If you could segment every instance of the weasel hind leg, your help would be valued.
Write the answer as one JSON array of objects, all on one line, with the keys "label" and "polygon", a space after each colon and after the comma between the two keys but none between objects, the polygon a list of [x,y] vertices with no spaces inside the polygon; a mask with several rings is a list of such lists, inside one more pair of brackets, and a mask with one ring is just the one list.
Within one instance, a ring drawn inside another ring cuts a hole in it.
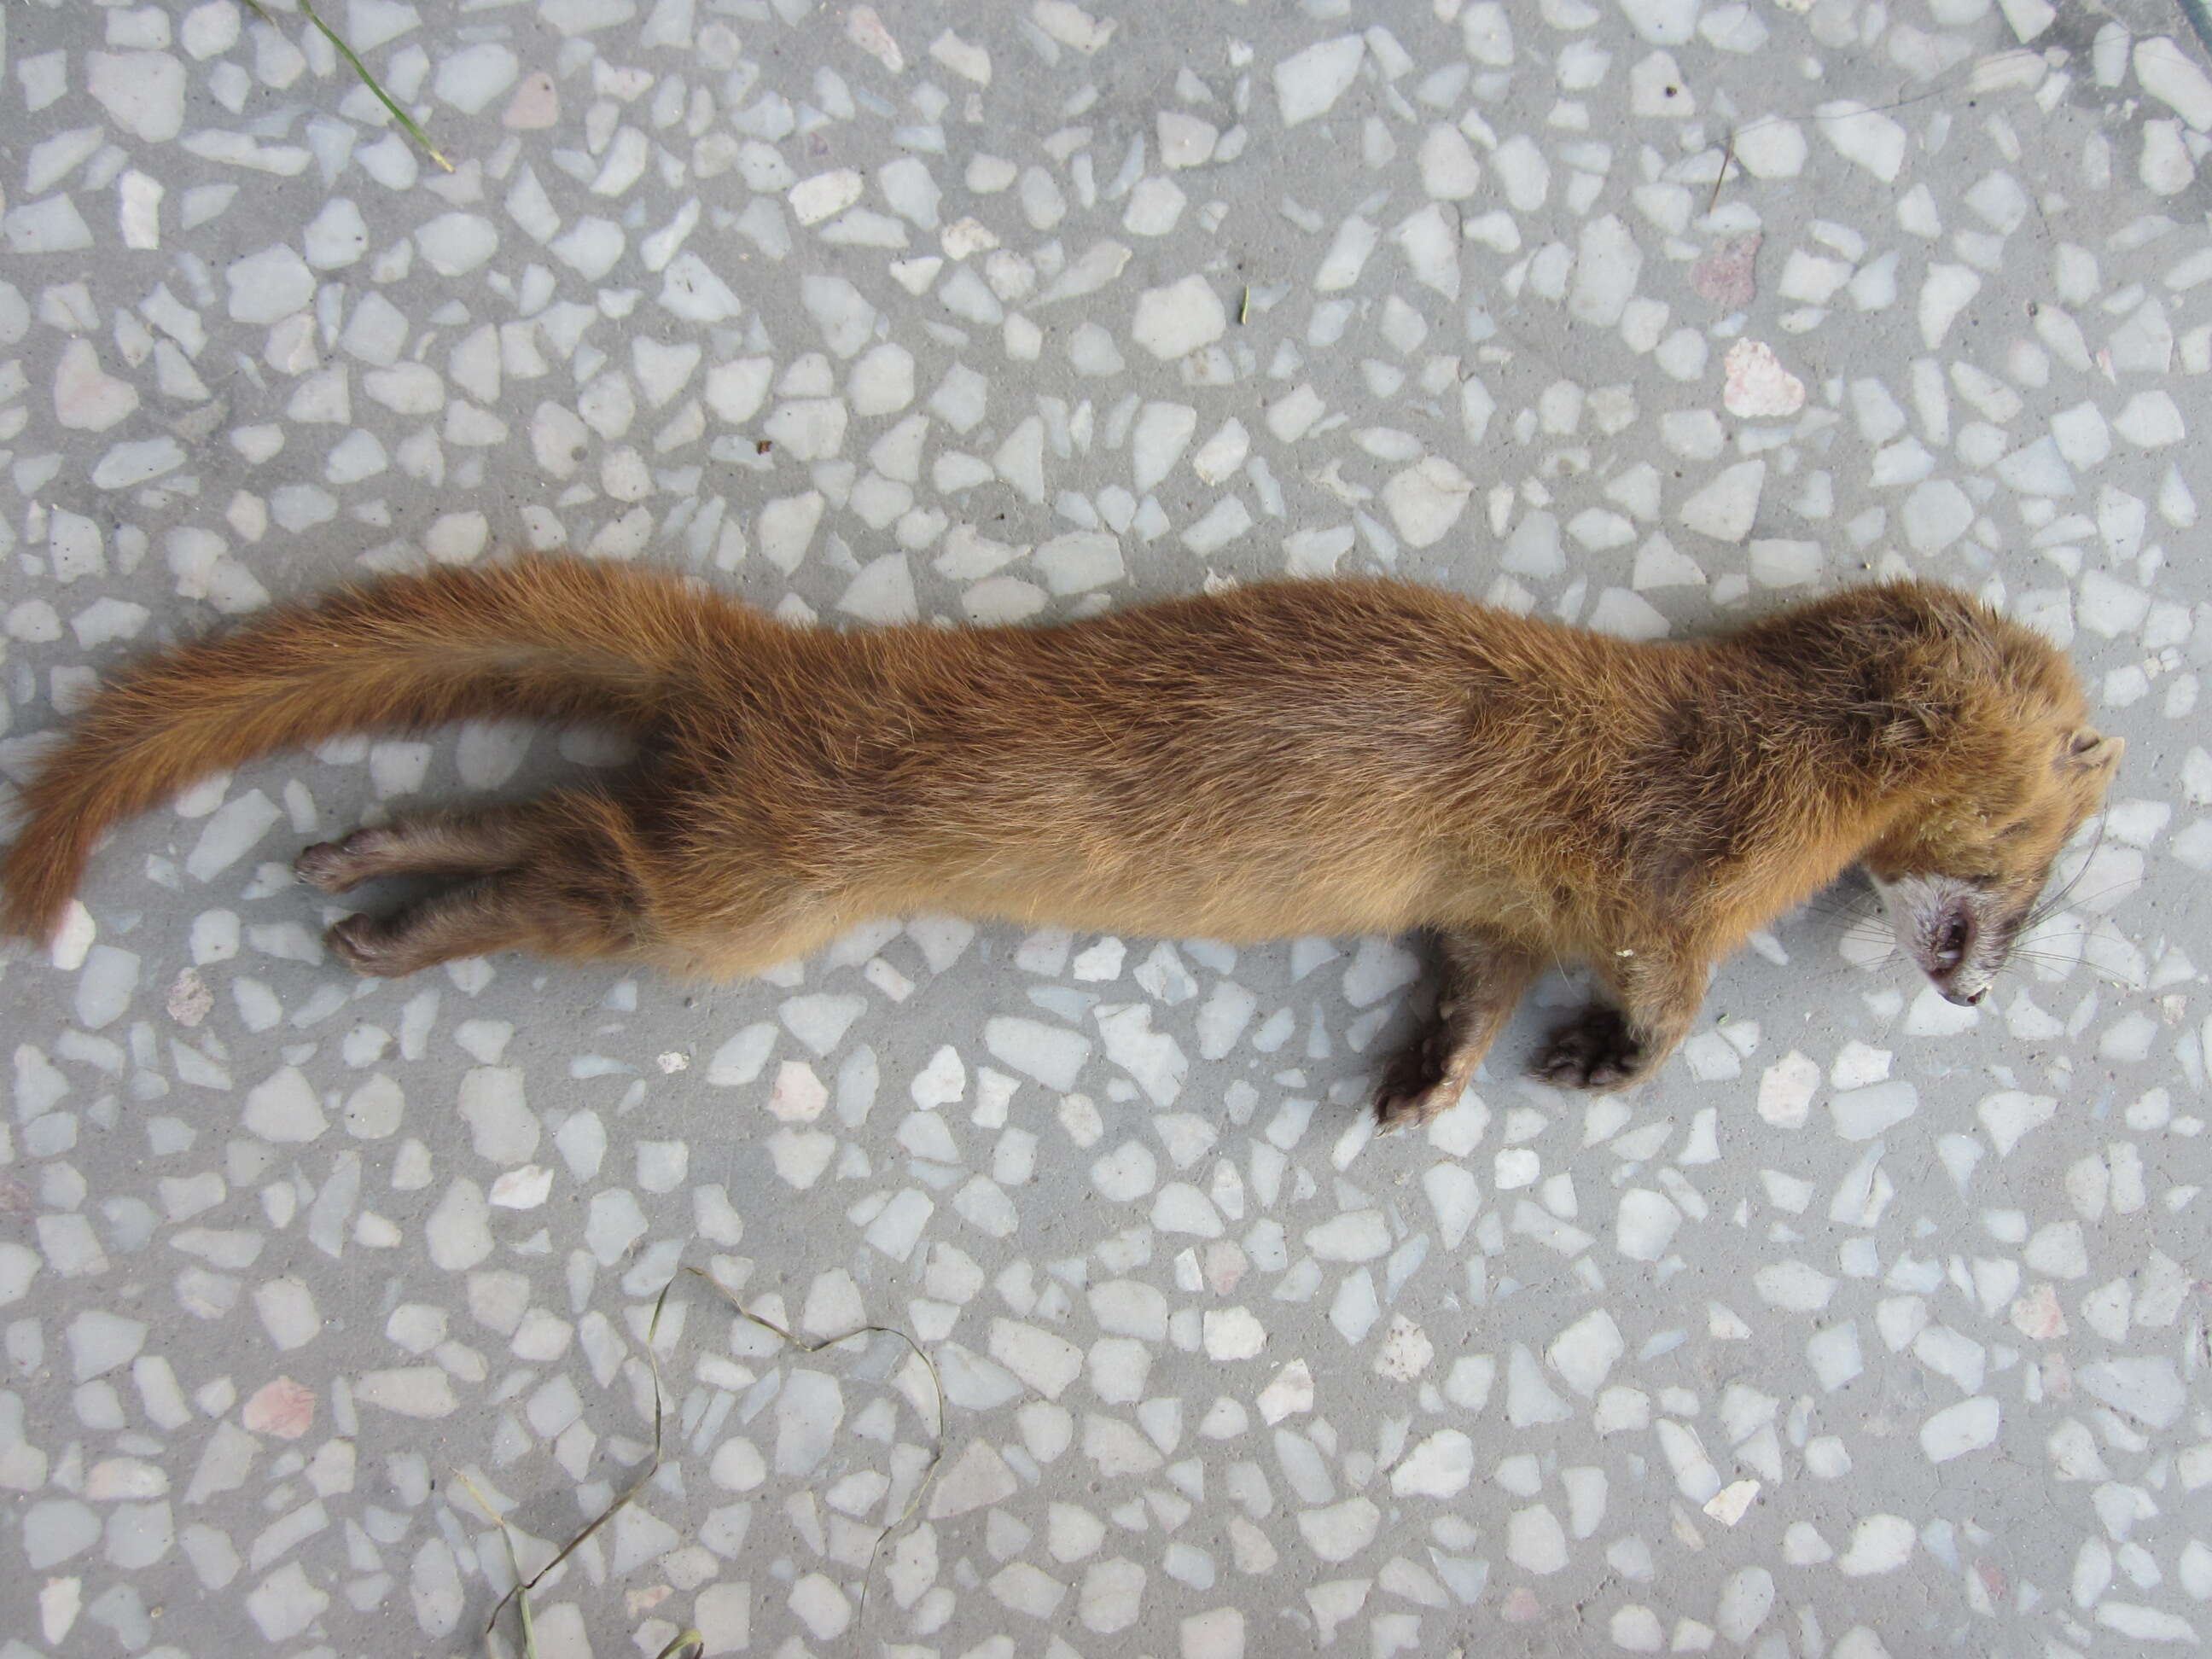
[{"label": "weasel hind leg", "polygon": [[767,856],[739,857],[720,870],[682,873],[651,850],[630,810],[619,799],[591,789],[561,791],[535,801],[477,811],[415,813],[305,850],[295,867],[304,881],[333,893],[383,876],[440,875],[460,878],[453,885],[385,915],[347,916],[328,930],[329,945],[356,971],[376,977],[400,977],[448,960],[511,950],[568,960],[612,958],[647,962],[676,974],[720,980],[761,970],[810,952],[854,919],[848,908],[781,875]]},{"label": "weasel hind leg", "polygon": [[576,894],[551,896],[529,877],[513,873],[473,880],[385,915],[356,915],[329,928],[326,938],[337,954],[360,974],[379,977],[400,977],[443,962],[513,949],[572,958],[624,955],[636,950],[635,930],[624,926],[614,906],[592,903]]},{"label": "weasel hind leg", "polygon": [[629,812],[617,799],[591,790],[566,790],[530,802],[477,811],[416,813],[306,849],[295,866],[303,881],[333,893],[380,877],[428,874],[464,877],[456,885],[383,915],[360,915],[343,919],[328,931],[329,944],[361,974],[397,977],[454,958],[515,948],[568,959],[638,955],[650,948],[656,936],[641,842]]},{"label": "weasel hind leg", "polygon": [[294,872],[301,881],[335,895],[379,878],[423,874],[474,876],[514,869],[531,860],[556,830],[558,798],[472,811],[434,811],[403,815],[387,824],[361,828],[337,841],[317,843],[304,849],[294,861]]}]

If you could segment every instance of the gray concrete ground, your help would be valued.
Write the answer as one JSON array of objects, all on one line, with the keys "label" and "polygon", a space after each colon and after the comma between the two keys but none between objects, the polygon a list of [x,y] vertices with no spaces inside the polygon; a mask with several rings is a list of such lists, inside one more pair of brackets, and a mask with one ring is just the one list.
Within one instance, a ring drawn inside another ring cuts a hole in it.
[{"label": "gray concrete ground", "polygon": [[0,14],[0,515],[8,773],[129,653],[366,570],[553,544],[673,565],[823,621],[1071,616],[1223,578],[1385,570],[1620,632],[1656,637],[1905,570],[1981,590],[2071,646],[2129,762],[2063,912],[1983,1010],[1942,1004],[1869,924],[1826,909],[1792,919],[1726,969],[1682,1059],[1638,1094],[1591,1103],[1517,1076],[1546,1010],[1525,1011],[1468,1100],[1420,1137],[1370,1142],[1360,1104],[1416,968],[1400,943],[1340,939],[1249,950],[916,921],[863,930],[816,962],[714,992],[505,958],[370,984],[325,957],[325,903],[284,873],[300,844],[413,801],[503,793],[615,757],[605,740],[494,728],[331,744],[217,779],[112,838],[59,945],[4,964],[13,1110],[0,1133],[0,1655],[471,1652],[512,1573],[495,1509],[531,1571],[650,1466],[654,1298],[686,1267],[809,1340],[875,1322],[906,1334],[799,1352],[678,1276],[655,1332],[665,1455],[634,1502],[533,1593],[540,1651],[655,1654],[688,1626],[716,1654],[1741,1653],[1781,1657],[2134,1653],[2212,1632],[2205,1320],[2206,611],[2192,420],[2212,416],[2206,59],[2178,12],[2019,0],[1547,0],[1532,4],[811,5],[804,0],[327,1],[327,14],[453,166],[427,157],[291,5],[42,3]]}]

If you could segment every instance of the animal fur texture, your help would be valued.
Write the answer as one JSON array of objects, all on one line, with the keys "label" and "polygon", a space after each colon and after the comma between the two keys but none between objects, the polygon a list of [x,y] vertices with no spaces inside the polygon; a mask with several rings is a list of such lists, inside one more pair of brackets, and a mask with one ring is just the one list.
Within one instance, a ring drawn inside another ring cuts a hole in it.
[{"label": "animal fur texture", "polygon": [[330,928],[333,949],[362,974],[402,975],[449,958],[506,950],[649,963],[680,975],[738,975],[805,954],[859,920],[926,910],[1123,933],[1225,939],[1436,930],[1445,969],[1433,1027],[1385,1071],[1376,1108],[1386,1127],[1423,1120],[1456,1099],[1531,978],[1556,961],[1587,962],[1606,995],[1552,1034],[1535,1069],[1560,1085],[1616,1089],[1647,1077],[1689,1031],[1712,967],[1753,931],[1861,861],[1885,889],[1904,947],[1954,1000],[1978,1000],[2008,952],[2063,842],[2101,801],[2121,745],[2087,729],[2076,678],[2051,644],[1960,592],[1920,583],[1852,588],[1696,643],[1631,643],[1384,580],[1256,585],[1046,628],[794,627],[673,574],[550,556],[383,579],[142,660],[106,686],[24,791],[25,824],[0,870],[7,930],[43,939],[59,926],[101,831],[216,771],[346,732],[420,729],[472,716],[611,724],[636,735],[640,757],[619,780],[477,811],[414,814],[304,851],[300,877],[333,893],[388,874],[449,877],[429,898]]}]

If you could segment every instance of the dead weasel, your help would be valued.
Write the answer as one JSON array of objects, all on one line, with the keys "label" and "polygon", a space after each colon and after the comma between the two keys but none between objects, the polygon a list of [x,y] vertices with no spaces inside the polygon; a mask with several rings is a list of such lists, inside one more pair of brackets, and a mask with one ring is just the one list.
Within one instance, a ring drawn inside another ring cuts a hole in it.
[{"label": "dead weasel", "polygon": [[647,962],[684,975],[737,975],[809,952],[856,921],[927,909],[1089,929],[1251,941],[1301,934],[1437,931],[1446,966],[1434,1028],[1389,1067],[1376,1106],[1385,1127],[1421,1121],[1455,1101],[1530,979],[1554,960],[1584,960],[1609,994],[1553,1033],[1534,1068],[1551,1082],[1607,1091],[1646,1078],[1686,1035],[1714,964],[1757,928],[1861,861],[1881,886],[1900,943],[1947,997],[1970,1004],[1985,994],[2068,836],[2100,805],[2123,745],[2087,728],[2077,679],[2051,644],[1960,592],[1918,583],[1850,589],[1697,643],[1632,644],[1389,581],[1332,580],[1259,585],[1047,628],[798,628],[666,573],[537,557],[381,580],[140,661],[102,690],[22,794],[28,818],[0,871],[8,931],[51,937],[104,829],[214,772],[335,735],[495,716],[617,724],[638,735],[641,757],[619,781],[472,812],[413,814],[301,853],[301,878],[332,893],[383,875],[439,873],[454,884],[391,914],[339,921],[328,940],[361,973],[392,976],[494,950]]}]

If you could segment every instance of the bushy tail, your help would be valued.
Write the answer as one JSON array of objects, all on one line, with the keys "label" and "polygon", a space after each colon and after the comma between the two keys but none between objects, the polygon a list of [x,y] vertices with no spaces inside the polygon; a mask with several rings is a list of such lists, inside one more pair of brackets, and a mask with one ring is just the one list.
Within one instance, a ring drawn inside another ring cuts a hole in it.
[{"label": "bushy tail", "polygon": [[132,666],[102,690],[21,795],[24,825],[0,870],[0,931],[45,940],[58,928],[97,839],[110,824],[158,804],[202,778],[274,751],[360,732],[420,728],[474,716],[516,716],[607,723],[633,729],[654,722],[686,658],[693,658],[714,615],[738,608],[698,594],[672,575],[562,558],[532,557],[480,568],[446,568],[376,580],[313,603],[276,609],[225,636],[159,653]]}]

